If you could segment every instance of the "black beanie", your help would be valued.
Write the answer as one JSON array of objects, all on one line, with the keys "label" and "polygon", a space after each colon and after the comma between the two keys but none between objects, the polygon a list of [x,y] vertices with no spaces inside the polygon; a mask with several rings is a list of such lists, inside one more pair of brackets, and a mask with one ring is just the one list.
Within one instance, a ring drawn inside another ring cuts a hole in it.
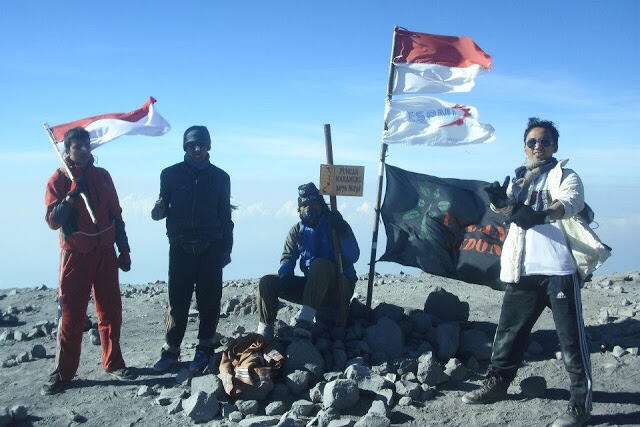
[{"label": "black beanie", "polygon": [[183,139],[183,148],[186,152],[186,145],[191,142],[205,143],[207,147],[207,151],[211,149],[211,141],[209,132],[206,126],[199,125],[195,125],[190,127],[185,131]]},{"label": "black beanie", "polygon": [[298,207],[300,207],[313,201],[317,201],[324,202],[324,200],[314,183],[308,183],[298,186],[298,193],[299,194],[298,201]]}]

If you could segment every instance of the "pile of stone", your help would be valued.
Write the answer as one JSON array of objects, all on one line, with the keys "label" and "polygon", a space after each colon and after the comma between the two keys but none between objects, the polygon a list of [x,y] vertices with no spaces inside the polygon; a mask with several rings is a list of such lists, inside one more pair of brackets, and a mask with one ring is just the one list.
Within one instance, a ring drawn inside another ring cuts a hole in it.
[{"label": "pile of stone", "polygon": [[28,409],[23,405],[15,405],[10,408],[6,407],[0,407],[0,426],[8,426],[27,421],[29,417],[28,413]]},{"label": "pile of stone", "polygon": [[11,354],[6,358],[2,362],[2,368],[8,368],[16,366],[21,363],[28,362],[33,360],[46,358],[46,350],[43,345],[39,344],[35,344],[32,348],[30,352],[23,352],[19,354]]},{"label": "pile of stone", "polygon": [[228,315],[249,315],[257,313],[257,300],[255,295],[246,295],[244,296],[234,296],[225,300],[223,304],[221,309],[221,313]]},{"label": "pile of stone", "polygon": [[[166,405],[169,414],[182,414],[197,423],[219,418],[245,426],[256,425],[305,425],[310,422],[317,425],[352,425],[354,407],[368,409],[355,425],[390,425],[389,412],[394,406],[422,405],[437,395],[437,387],[451,381],[457,382],[466,380],[470,373],[479,369],[480,362],[488,360],[491,354],[491,338],[486,331],[468,325],[469,305],[443,289],[437,288],[427,296],[423,310],[409,310],[383,303],[376,306],[369,320],[364,304],[356,297],[352,301],[349,312],[349,323],[347,329],[327,327],[320,320],[314,326],[311,339],[294,338],[291,326],[277,320],[275,347],[286,356],[282,374],[269,394],[261,396],[247,396],[235,401],[226,396],[216,373],[217,357],[206,375],[190,379],[188,371],[179,373],[174,388],[155,390],[141,387],[137,395],[153,397],[153,404]],[[222,311],[228,314],[243,313],[243,307],[255,305],[255,297],[234,297],[226,301]],[[245,332],[240,326],[233,336]]]}]

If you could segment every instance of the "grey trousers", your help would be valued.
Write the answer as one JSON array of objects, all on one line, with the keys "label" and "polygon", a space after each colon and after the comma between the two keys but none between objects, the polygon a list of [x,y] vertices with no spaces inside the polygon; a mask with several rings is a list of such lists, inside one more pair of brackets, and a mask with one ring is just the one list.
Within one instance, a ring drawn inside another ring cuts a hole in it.
[{"label": "grey trousers", "polygon": [[335,310],[336,314],[334,320],[336,324],[340,324],[346,320],[346,310],[353,293],[355,284],[351,283],[347,277],[342,274],[338,275],[334,263],[325,259],[317,259],[311,264],[307,277],[294,276],[280,277],[276,274],[265,275],[260,280],[257,292],[258,309],[260,322],[267,324],[271,324],[275,321],[278,310],[279,298],[298,304],[307,305],[317,310],[328,308]]}]

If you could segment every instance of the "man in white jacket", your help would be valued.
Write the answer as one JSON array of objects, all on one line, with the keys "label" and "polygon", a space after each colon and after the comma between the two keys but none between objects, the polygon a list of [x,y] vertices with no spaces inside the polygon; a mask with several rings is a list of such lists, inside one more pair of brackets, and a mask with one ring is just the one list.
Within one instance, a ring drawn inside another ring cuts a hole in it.
[{"label": "man in white jacket", "polygon": [[584,207],[584,190],[580,178],[574,171],[564,168],[567,160],[558,161],[552,156],[558,149],[558,132],[553,122],[530,117],[524,136],[524,151],[527,157],[525,164],[516,170],[516,176],[511,183],[508,176],[502,186],[496,181],[486,188],[494,211],[509,215],[510,227],[502,249],[500,278],[506,285],[500,317],[496,332],[488,375],[481,388],[465,394],[462,398],[463,402],[471,404],[490,403],[506,398],[508,387],[520,366],[530,333],[536,321],[545,307],[551,307],[565,366],[569,374],[571,398],[567,410],[556,419],[552,426],[582,425],[588,420],[591,407],[591,380],[589,350],[586,341],[582,313],[580,291],[581,280],[599,266],[609,254],[609,249],[603,245],[578,214]]}]

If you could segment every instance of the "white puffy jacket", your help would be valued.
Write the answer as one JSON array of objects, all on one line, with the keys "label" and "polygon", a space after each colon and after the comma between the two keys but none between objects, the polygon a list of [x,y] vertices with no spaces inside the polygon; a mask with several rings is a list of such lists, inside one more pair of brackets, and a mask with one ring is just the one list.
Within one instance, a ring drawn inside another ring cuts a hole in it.
[{"label": "white puffy jacket", "polygon": [[[552,200],[561,202],[564,207],[564,217],[559,221],[572,254],[577,266],[578,272],[582,281],[589,275],[599,268],[610,255],[610,250],[603,244],[595,233],[578,214],[584,208],[584,187],[579,177],[573,170],[563,167],[569,160],[565,159],[558,162],[556,166],[548,172],[547,184]],[[509,283],[518,283],[520,279],[525,236],[525,230],[512,222],[502,248],[500,280]],[[511,214],[513,207],[499,209],[491,205],[493,211],[507,215]],[[510,183],[507,190],[507,195],[511,200],[515,201],[512,189],[512,183]],[[533,184],[529,188],[529,197],[533,188]]]}]

